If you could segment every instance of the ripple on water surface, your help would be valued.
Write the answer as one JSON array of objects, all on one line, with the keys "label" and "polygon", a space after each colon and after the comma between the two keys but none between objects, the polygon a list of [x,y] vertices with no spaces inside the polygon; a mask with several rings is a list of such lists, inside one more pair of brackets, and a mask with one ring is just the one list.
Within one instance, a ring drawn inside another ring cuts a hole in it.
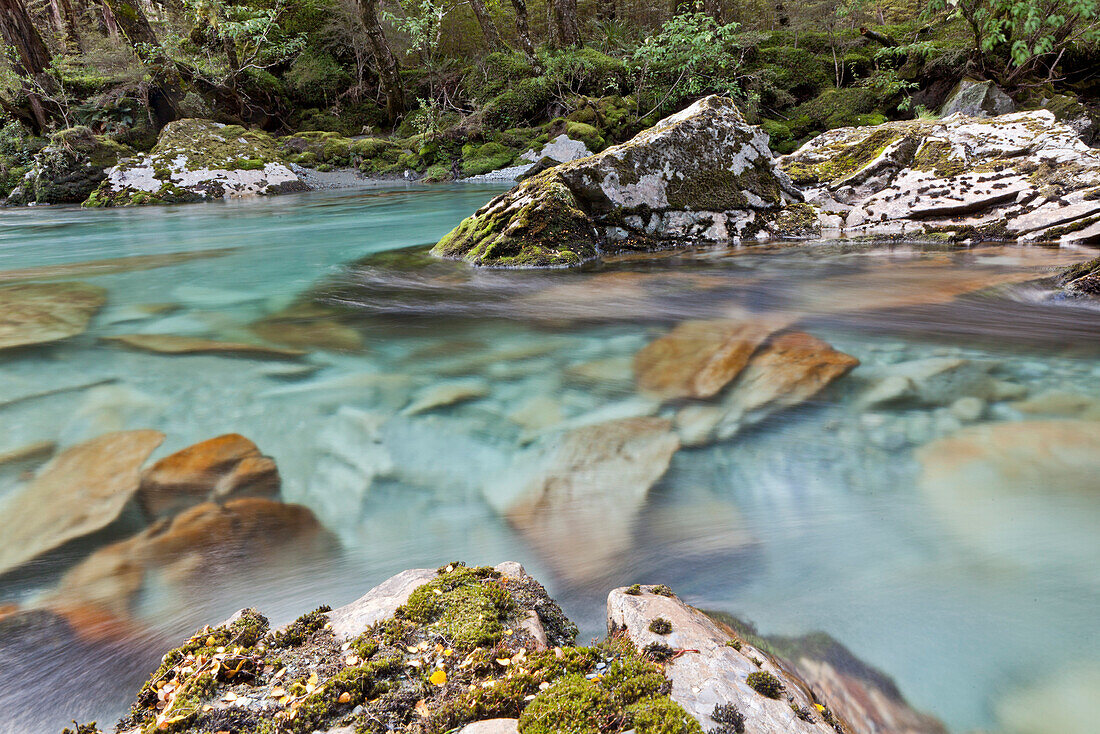
[{"label": "ripple on water surface", "polygon": [[[73,716],[108,720],[119,715],[165,649],[196,628],[253,604],[281,623],[321,603],[344,604],[395,571],[462,558],[474,563],[517,559],[545,581],[589,637],[602,632],[604,595],[611,584],[666,582],[698,606],[736,614],[769,635],[825,631],[893,679],[914,706],[962,729],[1088,731],[1063,701],[1097,695],[1100,507],[1097,458],[1100,454],[1100,311],[1052,296],[1049,275],[1088,253],[1013,246],[963,248],[827,243],[630,257],[577,272],[478,271],[427,257],[424,249],[499,189],[442,186],[317,193],[253,202],[115,211],[55,208],[7,212],[0,222],[0,285],[83,281],[106,290],[106,302],[77,337],[0,352],[0,494],[13,503],[48,457],[109,432],[151,428],[166,435],[150,462],[221,433],[242,433],[277,464],[283,499],[310,508],[330,541],[291,532],[281,554],[261,543],[211,544],[160,556],[145,549],[138,578],[110,564],[148,532],[148,521],[130,505],[109,525],[17,568],[0,579],[3,602],[54,609],[9,617],[0,653],[0,732],[53,731]],[[148,348],[167,333],[194,347],[170,355]],[[280,346],[281,352],[243,353],[224,344]],[[63,689],[66,707],[41,707]]]}]

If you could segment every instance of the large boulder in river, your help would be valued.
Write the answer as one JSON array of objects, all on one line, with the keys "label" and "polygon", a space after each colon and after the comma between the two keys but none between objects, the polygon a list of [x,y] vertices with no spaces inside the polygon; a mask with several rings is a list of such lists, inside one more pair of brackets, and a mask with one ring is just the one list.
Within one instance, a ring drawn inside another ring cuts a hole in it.
[{"label": "large boulder in river", "polygon": [[805,198],[817,209],[826,234],[960,237],[980,239],[1089,243],[1100,241],[1100,151],[1088,147],[1069,126],[1058,122],[1050,111],[1040,110],[985,119],[954,115],[941,120],[914,120],[891,122],[875,127],[845,128],[825,132],[780,162],[796,183],[808,187]]},{"label": "large boulder in river", "polygon": [[198,119],[183,119],[168,124],[162,131],[156,145],[151,152],[123,160],[108,171],[106,178],[88,198],[84,205],[99,207],[200,201],[206,199],[228,199],[305,190],[309,187],[282,159],[275,140],[265,132]]},{"label": "large boulder in river", "polygon": [[783,205],[798,200],[800,195],[776,164],[763,131],[746,123],[732,101],[713,95],[664,120],[630,140],[594,156],[562,164],[529,179],[488,203],[438,243],[432,253],[481,265],[507,267],[572,266],[591,259],[604,250],[650,248],[687,241],[729,241],[756,236]]},{"label": "large boulder in river", "polygon": [[39,152],[21,184],[12,192],[7,201],[9,205],[71,203],[82,203],[106,177],[106,169],[117,164],[119,158],[133,154],[129,148],[104,136],[94,134],[89,128],[81,126],[60,131],[51,136],[50,143]]}]

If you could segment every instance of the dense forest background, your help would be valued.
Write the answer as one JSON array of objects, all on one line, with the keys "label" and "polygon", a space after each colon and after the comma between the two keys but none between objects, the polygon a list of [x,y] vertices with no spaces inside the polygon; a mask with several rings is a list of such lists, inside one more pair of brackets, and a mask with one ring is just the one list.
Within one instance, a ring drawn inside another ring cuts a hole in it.
[{"label": "dense forest background", "polygon": [[[824,129],[934,114],[961,78],[993,79],[1023,107],[1049,107],[1061,116],[1093,115],[1100,95],[1100,10],[1097,0],[389,0],[0,0],[0,32],[7,48],[0,76],[0,99],[5,123],[0,132],[0,193],[8,192],[52,134],[79,126],[128,150],[150,149],[165,123],[195,116],[287,134],[324,130],[306,139],[344,142],[287,151],[303,166],[358,165],[372,174],[412,170],[440,179],[489,171],[564,131],[596,150],[627,137],[709,92],[733,96],[751,121],[765,126],[777,151],[788,152]],[[347,141],[363,137],[390,143],[352,148]]]}]

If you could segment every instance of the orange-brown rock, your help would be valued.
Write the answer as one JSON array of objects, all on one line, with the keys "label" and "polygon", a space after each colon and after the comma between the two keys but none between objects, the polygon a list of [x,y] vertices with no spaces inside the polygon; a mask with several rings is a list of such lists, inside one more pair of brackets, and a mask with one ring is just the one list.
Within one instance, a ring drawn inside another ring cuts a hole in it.
[{"label": "orange-brown rock", "polygon": [[766,408],[769,413],[801,403],[817,394],[822,388],[860,364],[859,359],[835,349],[824,341],[804,332],[787,332],[774,337],[754,356],[736,383],[727,402],[743,415]]},{"label": "orange-brown rock", "polygon": [[150,429],[106,434],[67,449],[42,467],[34,479],[6,502],[2,509],[6,530],[4,542],[0,547],[0,573],[10,570],[69,541],[102,529],[116,520],[139,487],[141,467],[155,448],[164,440],[164,434]]},{"label": "orange-brown rock", "polygon": [[100,549],[65,574],[47,601],[48,606],[64,613],[74,608],[84,609],[97,608],[117,617],[126,618],[137,595],[145,588],[174,587],[178,589],[207,579],[216,574],[230,574],[243,571],[258,564],[271,565],[285,561],[290,555],[302,556],[330,547],[331,539],[308,508],[262,498],[238,498],[222,504],[206,503],[188,509],[173,518],[159,521],[135,536]]},{"label": "orange-brown rock", "polygon": [[68,338],[84,332],[90,319],[106,302],[106,290],[101,287],[79,282],[21,284],[0,288],[0,349],[45,343]]},{"label": "orange-brown rock", "polygon": [[302,350],[241,342],[229,342],[186,336],[163,334],[126,334],[107,337],[103,337],[103,341],[116,342],[135,349],[164,354],[213,354],[229,356],[283,358],[296,358],[304,356],[306,352]]},{"label": "orange-brown rock", "polygon": [[743,370],[756,350],[776,328],[776,323],[766,320],[702,320],[681,323],[670,332],[641,349],[635,356],[634,369],[638,386],[642,391],[664,399],[687,398],[706,398],[717,394]]},{"label": "orange-brown rock", "polygon": [[138,496],[144,510],[150,517],[166,517],[194,504],[242,496],[276,496],[280,488],[280,477],[274,460],[263,455],[252,441],[238,434],[226,434],[188,447],[157,462],[143,473]]}]

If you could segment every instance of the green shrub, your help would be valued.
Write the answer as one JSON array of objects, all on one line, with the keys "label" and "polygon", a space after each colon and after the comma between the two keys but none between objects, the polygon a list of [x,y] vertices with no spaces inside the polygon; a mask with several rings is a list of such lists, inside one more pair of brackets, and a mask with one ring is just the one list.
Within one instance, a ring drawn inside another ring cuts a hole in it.
[{"label": "green shrub", "polygon": [[502,93],[493,98],[487,105],[484,112],[485,124],[491,128],[504,129],[516,127],[545,118],[547,108],[552,100],[551,88],[546,79],[541,77],[518,80]]},{"label": "green shrub", "polygon": [[537,76],[537,71],[528,59],[520,52],[495,52],[490,54],[471,68],[463,77],[463,86],[468,96],[475,101],[483,103],[502,93],[515,82]]},{"label": "green shrub", "polygon": [[341,92],[351,84],[352,78],[336,61],[332,56],[326,53],[307,50],[298,56],[284,76],[288,92],[299,103],[306,106],[326,106]]},{"label": "green shrub", "polygon": [[775,86],[787,92],[798,99],[809,99],[831,84],[833,80],[833,65],[831,57],[820,56],[804,48],[782,47],[760,49],[760,60],[771,70]]},{"label": "green shrub", "polygon": [[600,96],[621,93],[625,88],[629,72],[624,62],[592,48],[572,48],[541,54],[540,60],[545,70],[544,77],[560,100],[573,95]]}]

